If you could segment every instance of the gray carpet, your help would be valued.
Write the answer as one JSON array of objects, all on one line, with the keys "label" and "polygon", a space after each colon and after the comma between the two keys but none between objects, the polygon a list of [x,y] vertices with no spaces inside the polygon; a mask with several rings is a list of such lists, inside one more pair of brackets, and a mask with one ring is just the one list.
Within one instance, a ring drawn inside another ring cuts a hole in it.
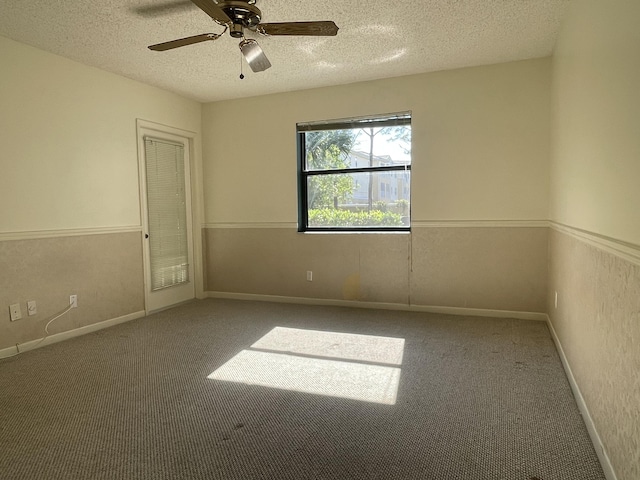
[{"label": "gray carpet", "polygon": [[[600,480],[605,479],[545,323],[533,321],[460,317],[430,314],[216,300],[204,300],[0,361],[0,479],[323,479]],[[277,326],[404,338],[406,342],[396,405],[387,405],[208,379],[208,375]]]}]

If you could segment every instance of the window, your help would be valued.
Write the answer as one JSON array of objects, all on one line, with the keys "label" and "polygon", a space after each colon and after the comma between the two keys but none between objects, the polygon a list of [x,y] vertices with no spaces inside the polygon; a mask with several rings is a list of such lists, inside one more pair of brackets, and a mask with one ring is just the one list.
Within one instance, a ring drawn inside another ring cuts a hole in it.
[{"label": "window", "polygon": [[[298,146],[298,161],[299,231],[408,231],[410,227],[411,117],[410,112],[380,116],[297,124]],[[402,199],[392,193],[399,191],[403,193]]]}]

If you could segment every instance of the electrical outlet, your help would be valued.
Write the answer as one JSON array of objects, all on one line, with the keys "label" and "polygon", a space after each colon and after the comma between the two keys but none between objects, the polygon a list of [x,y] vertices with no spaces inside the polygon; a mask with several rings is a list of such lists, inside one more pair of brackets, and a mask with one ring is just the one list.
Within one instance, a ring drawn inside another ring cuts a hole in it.
[{"label": "electrical outlet", "polygon": [[69,302],[72,308],[77,308],[78,304],[77,303],[77,295],[73,294],[75,295],[70,295]]},{"label": "electrical outlet", "polygon": [[28,315],[31,316],[36,315],[37,313],[37,308],[36,301],[31,301],[27,302]]},{"label": "electrical outlet", "polygon": [[14,304],[10,305],[10,321],[14,321],[18,320],[22,318],[21,308],[19,302],[18,304]]},{"label": "electrical outlet", "polygon": [[313,279],[313,272],[311,271],[307,271],[307,276],[306,274],[307,281],[310,281],[310,283]]}]

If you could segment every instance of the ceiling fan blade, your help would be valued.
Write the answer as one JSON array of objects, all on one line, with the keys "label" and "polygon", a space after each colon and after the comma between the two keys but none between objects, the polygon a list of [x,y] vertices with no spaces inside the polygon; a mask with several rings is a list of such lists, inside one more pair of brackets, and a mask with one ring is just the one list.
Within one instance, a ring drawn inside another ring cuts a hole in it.
[{"label": "ceiling fan blade", "polygon": [[295,35],[318,36],[335,36],[339,29],[333,21],[317,21],[313,22],[292,22],[270,23],[262,23],[258,25],[256,31],[264,35]]},{"label": "ceiling fan blade", "polygon": [[184,38],[161,43],[149,46],[148,49],[155,51],[164,51],[184,46],[202,42],[209,40],[215,40],[221,36],[216,34],[211,33],[203,34]]},{"label": "ceiling fan blade", "polygon": [[240,49],[246,60],[253,72],[261,72],[271,67],[271,64],[261,48],[254,39],[243,39],[239,45]]},{"label": "ceiling fan blade", "polygon": [[230,26],[233,22],[225,12],[215,3],[211,0],[191,0],[193,3],[208,15],[215,21],[220,24]]},{"label": "ceiling fan blade", "polygon": [[191,0],[175,0],[173,1],[150,5],[137,7],[132,9],[133,12],[139,15],[153,17],[172,13],[176,13],[189,10],[195,7]]}]

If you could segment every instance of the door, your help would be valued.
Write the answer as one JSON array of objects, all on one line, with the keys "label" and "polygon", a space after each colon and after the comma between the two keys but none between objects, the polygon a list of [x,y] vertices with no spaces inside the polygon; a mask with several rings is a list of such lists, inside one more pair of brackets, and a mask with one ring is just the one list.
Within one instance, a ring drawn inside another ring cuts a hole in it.
[{"label": "door", "polygon": [[139,128],[141,198],[143,224],[145,271],[145,289],[146,311],[150,312],[160,310],[195,297],[192,238],[189,139],[168,132]]}]

